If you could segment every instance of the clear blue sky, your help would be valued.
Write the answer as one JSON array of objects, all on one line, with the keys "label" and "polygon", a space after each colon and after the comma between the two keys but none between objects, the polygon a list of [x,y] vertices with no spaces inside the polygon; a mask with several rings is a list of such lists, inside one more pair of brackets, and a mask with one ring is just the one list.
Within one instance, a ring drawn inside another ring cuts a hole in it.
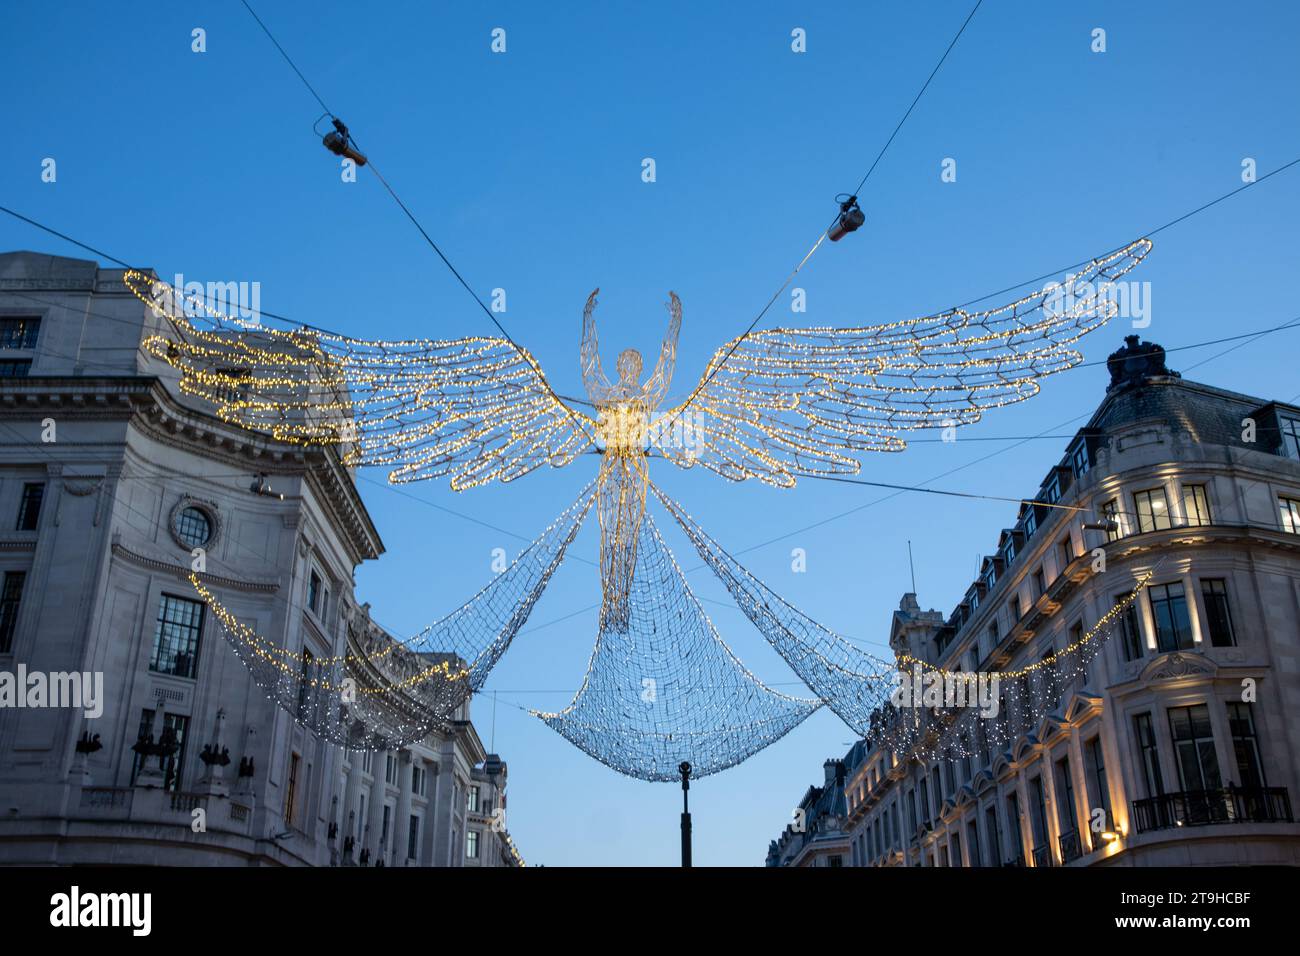
[{"label": "clear blue sky", "polygon": [[[713,349],[743,329],[830,218],[835,194],[854,187],[970,8],[968,0],[911,4],[785,3],[725,4],[279,3],[261,0],[258,12],[476,289],[507,289],[506,328],[537,355],[558,390],[581,393],[577,354],[582,301],[599,284],[606,366],[622,346],[653,352],[665,326],[668,289],[685,303],[676,393],[693,385]],[[841,325],[888,321],[938,310],[1109,249],[1239,184],[1242,158],[1255,157],[1261,173],[1300,155],[1295,4],[1118,3],[1050,4],[988,0],[863,192],[868,224],[850,239],[822,249],[800,277],[810,311],[795,317],[782,299],[770,321]],[[365,337],[486,334],[493,330],[369,174],[347,185],[310,130],[320,110],[237,0],[203,3],[10,5],[0,46],[0,81],[8,91],[0,169],[3,202],[132,262],[195,279],[260,281],[263,308]],[[920,602],[949,612],[1015,506],[804,481],[793,492],[727,484],[707,472],[675,473],[662,462],[652,476],[785,597],[826,624],[864,641],[881,642],[907,581],[906,541],[914,542]],[[510,764],[510,827],[530,863],[675,864],[680,796],[675,786],[634,782],[600,766],[513,705],[559,708],[579,684],[596,626],[598,593],[596,570],[570,560],[487,685],[501,701],[477,700],[475,722]],[[358,574],[359,595],[388,628],[407,634],[452,609],[489,579],[492,549],[516,550],[574,498],[596,466],[585,461],[510,485],[454,494],[443,482],[407,487],[428,506],[366,483],[360,486],[389,551]],[[1300,168],[1162,234],[1137,278],[1152,282],[1153,323],[1143,334],[1169,348],[1294,319]],[[952,445],[930,443],[864,461],[863,478],[881,481],[938,486],[1001,495],[1031,494],[1066,443],[1060,438],[1023,443],[970,439],[1071,433],[1103,396],[1105,371],[1090,367],[1053,378],[1034,401],[987,416]],[[758,864],[804,790],[854,738],[832,714],[820,712],[773,748],[692,788],[698,864]],[[1298,389],[1295,330],[1221,356],[1188,376],[1265,397],[1291,399]],[[708,604],[720,630],[761,678],[781,684],[793,676],[736,610]],[[81,256],[79,250],[8,220],[0,222],[0,247]],[[1121,320],[1084,341],[1087,359],[1103,359],[1130,329]],[[689,576],[704,597],[726,597],[706,570]],[[1223,346],[1170,356],[1177,370],[1220,352]],[[490,32],[507,29],[508,53],[489,53]],[[205,27],[209,52],[191,53],[190,30]],[[42,158],[58,160],[57,184],[40,182]],[[808,53],[790,52],[792,28],[807,29]],[[807,550],[808,573],[791,573],[791,548]],[[957,183],[939,181],[943,158],[958,160]],[[1092,28],[1106,28],[1108,52],[1090,52]],[[574,547],[594,559],[596,538],[589,527]],[[656,158],[658,182],[641,182],[642,158]],[[521,536],[514,538],[441,509],[450,509]],[[685,568],[699,564],[669,535]]]}]

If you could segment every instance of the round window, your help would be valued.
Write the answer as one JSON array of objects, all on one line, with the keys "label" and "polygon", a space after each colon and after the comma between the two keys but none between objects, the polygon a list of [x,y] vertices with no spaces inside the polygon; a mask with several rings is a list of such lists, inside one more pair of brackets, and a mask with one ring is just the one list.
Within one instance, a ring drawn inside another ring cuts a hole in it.
[{"label": "round window", "polygon": [[212,525],[211,520],[205,512],[197,507],[189,506],[179,511],[176,516],[174,530],[177,537],[186,545],[192,548],[206,545],[212,536]]}]

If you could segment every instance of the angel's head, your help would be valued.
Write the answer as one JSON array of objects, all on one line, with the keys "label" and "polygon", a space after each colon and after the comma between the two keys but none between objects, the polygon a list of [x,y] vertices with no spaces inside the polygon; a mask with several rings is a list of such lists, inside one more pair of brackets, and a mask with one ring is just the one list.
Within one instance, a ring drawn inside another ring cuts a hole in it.
[{"label": "angel's head", "polygon": [[616,367],[619,377],[619,383],[625,385],[636,385],[639,380],[643,366],[643,358],[638,350],[629,348],[622,351],[616,361]]}]

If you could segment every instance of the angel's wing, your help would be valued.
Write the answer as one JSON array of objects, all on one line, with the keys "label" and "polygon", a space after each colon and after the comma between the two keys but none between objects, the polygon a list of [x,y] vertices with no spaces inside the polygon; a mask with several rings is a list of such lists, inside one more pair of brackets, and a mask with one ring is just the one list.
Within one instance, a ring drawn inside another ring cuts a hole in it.
[{"label": "angel's wing", "polygon": [[718,349],[693,393],[650,425],[651,440],[663,454],[684,468],[700,465],[734,481],[753,477],[781,487],[792,487],[798,474],[856,474],[860,465],[851,452],[903,450],[907,431],[977,422],[986,409],[1021,401],[1039,392],[1039,378],[1078,365],[1083,355],[1069,346],[1113,317],[1117,307],[1107,285],[1136,266],[1151,251],[1151,241],[1143,238],[1097,261],[1061,283],[986,312],[968,312],[961,309],[892,324],[854,328],[773,329],[740,337]]},{"label": "angel's wing", "polygon": [[221,418],[284,441],[312,445],[337,445],[346,464],[391,466],[390,481],[403,482],[450,475],[452,488],[461,490],[497,479],[510,482],[544,463],[564,466],[594,442],[595,422],[565,404],[551,389],[533,355],[506,339],[494,337],[374,342],[305,329],[287,331],[252,325],[215,313],[201,327],[169,303],[179,301],[168,286],[140,273],[127,273],[127,283],[134,293],[171,320],[173,335],[147,336],[142,347],[181,371],[180,389],[214,403]]}]

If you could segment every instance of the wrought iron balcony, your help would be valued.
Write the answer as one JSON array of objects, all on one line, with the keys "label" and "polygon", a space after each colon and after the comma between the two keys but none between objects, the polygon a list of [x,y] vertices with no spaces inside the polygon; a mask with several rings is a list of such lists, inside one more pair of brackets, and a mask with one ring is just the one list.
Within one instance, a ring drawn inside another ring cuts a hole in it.
[{"label": "wrought iron balcony", "polygon": [[1231,786],[1223,789],[1179,791],[1135,801],[1133,805],[1136,830],[1139,833],[1182,826],[1197,826],[1230,823],[1294,822],[1288,792],[1285,787],[1241,788]]},{"label": "wrought iron balcony", "polygon": [[1062,859],[1065,864],[1082,857],[1082,846],[1079,832],[1075,829],[1061,835],[1059,839],[1059,845]]},{"label": "wrought iron balcony", "polygon": [[1032,856],[1034,867],[1050,867],[1054,865],[1054,861],[1051,852],[1050,843],[1034,847]]}]

